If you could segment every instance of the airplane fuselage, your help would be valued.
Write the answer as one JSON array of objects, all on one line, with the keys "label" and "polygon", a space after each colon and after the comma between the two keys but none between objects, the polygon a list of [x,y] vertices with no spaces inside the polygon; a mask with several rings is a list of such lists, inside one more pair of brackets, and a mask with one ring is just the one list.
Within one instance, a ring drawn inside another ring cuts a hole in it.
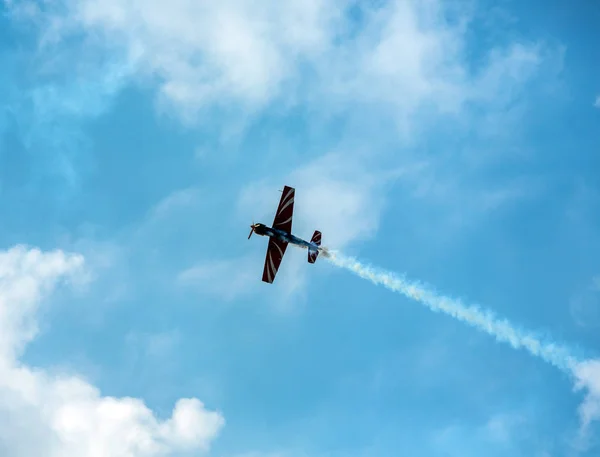
[{"label": "airplane fuselage", "polygon": [[254,231],[257,235],[263,236],[267,236],[275,238],[300,248],[306,249],[310,248],[316,251],[321,251],[320,247],[316,244],[311,242],[306,241],[290,233],[261,224],[256,224]]}]

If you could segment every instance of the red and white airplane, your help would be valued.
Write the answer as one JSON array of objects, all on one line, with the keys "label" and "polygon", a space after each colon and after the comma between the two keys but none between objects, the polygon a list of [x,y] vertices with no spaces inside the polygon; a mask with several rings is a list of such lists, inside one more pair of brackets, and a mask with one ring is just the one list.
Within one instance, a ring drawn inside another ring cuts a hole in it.
[{"label": "red and white airplane", "polygon": [[247,239],[254,233],[261,236],[268,236],[269,240],[262,278],[262,282],[273,283],[288,244],[304,249],[308,249],[308,263],[315,263],[319,253],[326,250],[320,247],[321,243],[321,231],[315,231],[310,242],[304,240],[292,235],[292,224],[295,193],[295,189],[285,185],[272,226],[272,228],[260,223],[250,225],[251,231]]}]

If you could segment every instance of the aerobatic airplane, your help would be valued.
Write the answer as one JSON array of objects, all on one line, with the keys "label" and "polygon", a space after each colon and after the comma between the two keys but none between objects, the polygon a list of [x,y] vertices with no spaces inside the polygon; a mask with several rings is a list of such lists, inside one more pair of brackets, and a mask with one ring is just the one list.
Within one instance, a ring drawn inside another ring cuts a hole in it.
[{"label": "aerobatic airplane", "polygon": [[292,235],[292,225],[295,189],[285,185],[273,223],[273,227],[269,227],[261,223],[252,224],[250,233],[248,239],[255,233],[261,236],[269,236],[269,242],[263,272],[262,281],[269,283],[273,283],[288,244],[304,249],[308,249],[308,263],[315,263],[320,251],[325,250],[320,247],[321,243],[321,231],[315,231],[310,242],[304,240]]}]

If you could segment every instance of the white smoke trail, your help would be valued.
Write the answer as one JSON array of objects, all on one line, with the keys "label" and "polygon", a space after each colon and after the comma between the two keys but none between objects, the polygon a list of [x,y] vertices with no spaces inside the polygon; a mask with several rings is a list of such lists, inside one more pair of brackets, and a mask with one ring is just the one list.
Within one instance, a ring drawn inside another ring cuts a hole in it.
[{"label": "white smoke trail", "polygon": [[571,377],[575,382],[574,391],[586,389],[586,395],[579,408],[580,424],[577,446],[585,450],[588,446],[588,429],[591,423],[600,419],[600,359],[579,360],[566,348],[553,343],[544,341],[532,333],[518,328],[505,319],[500,319],[491,312],[474,305],[467,306],[460,300],[439,295],[431,289],[417,282],[408,280],[404,277],[361,263],[357,259],[345,256],[337,252],[323,248],[323,256],[335,265],[346,269],[365,279],[416,300],[433,311],[447,314],[494,337],[497,341],[507,343],[515,349],[522,349],[556,367]]},{"label": "white smoke trail", "polygon": [[442,312],[455,318],[494,337],[498,341],[507,343],[516,349],[523,349],[551,364],[568,374],[574,375],[580,363],[567,349],[550,342],[544,342],[534,334],[517,328],[505,319],[499,319],[491,311],[483,310],[478,306],[463,304],[461,300],[451,298],[439,295],[429,288],[417,282],[410,281],[393,273],[365,265],[353,258],[344,256],[337,252],[326,250],[324,257],[337,266],[344,268],[377,285],[381,284],[392,291],[400,293],[419,302],[435,312]]}]

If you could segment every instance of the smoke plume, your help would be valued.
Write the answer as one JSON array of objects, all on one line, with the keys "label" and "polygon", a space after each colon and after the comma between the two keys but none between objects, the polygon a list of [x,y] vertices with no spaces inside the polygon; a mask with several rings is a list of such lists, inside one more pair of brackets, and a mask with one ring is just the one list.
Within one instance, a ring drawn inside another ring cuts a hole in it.
[{"label": "smoke plume", "polygon": [[516,349],[522,349],[556,367],[572,378],[575,384],[575,390],[586,389],[586,395],[580,407],[581,431],[584,432],[592,421],[600,419],[600,360],[580,360],[572,354],[568,348],[547,340],[529,331],[520,328],[505,319],[501,319],[492,312],[477,305],[466,305],[459,299],[450,298],[437,293],[430,287],[402,276],[362,263],[354,258],[345,256],[338,252],[325,249],[327,259],[336,266],[343,268],[376,285],[382,285],[392,291],[400,293],[420,303],[435,312],[442,312],[470,326],[486,333],[500,342],[506,343]]}]

